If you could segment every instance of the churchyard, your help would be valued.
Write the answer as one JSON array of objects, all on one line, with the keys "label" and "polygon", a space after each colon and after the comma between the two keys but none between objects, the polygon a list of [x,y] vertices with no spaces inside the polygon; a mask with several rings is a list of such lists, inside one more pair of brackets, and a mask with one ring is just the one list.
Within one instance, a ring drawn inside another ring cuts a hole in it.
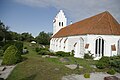
[{"label": "churchyard", "polygon": [[[70,78],[72,79],[76,78],[73,75],[73,74],[78,75],[82,75],[82,78],[86,79],[88,79],[83,76],[86,74],[90,74],[91,78],[95,72],[96,75],[96,72],[103,72],[109,76],[111,76],[106,73],[110,70],[110,68],[106,68],[98,69],[96,66],[97,61],[90,59],[86,59],[74,58],[71,53],[69,56],[67,52],[65,55],[61,55],[60,52],[56,55],[55,54],[48,51],[48,46],[43,46],[47,48],[41,48],[43,49],[39,51],[38,47],[39,48],[43,47],[42,45],[27,43],[29,42],[24,42],[24,46],[23,47],[27,49],[28,53],[22,55],[22,57],[25,59],[21,62],[16,64],[15,68],[13,70],[7,78],[7,80],[62,80],[69,80]],[[72,75],[71,76],[71,77],[68,76]]]}]

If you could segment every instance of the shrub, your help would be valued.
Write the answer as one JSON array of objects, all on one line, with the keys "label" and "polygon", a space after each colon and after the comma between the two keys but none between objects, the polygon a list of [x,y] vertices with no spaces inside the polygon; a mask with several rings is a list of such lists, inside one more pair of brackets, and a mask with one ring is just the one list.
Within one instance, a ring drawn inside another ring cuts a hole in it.
[{"label": "shrub", "polygon": [[19,52],[22,54],[23,46],[23,42],[19,41],[15,41],[14,45],[15,45]]},{"label": "shrub", "polygon": [[4,42],[0,41],[0,46],[4,46]]},{"label": "shrub", "polygon": [[93,53],[92,55],[90,51],[87,51],[89,52],[84,54],[84,59],[93,59]]},{"label": "shrub", "polygon": [[0,50],[0,56],[3,56],[4,51],[1,49]]},{"label": "shrub", "polygon": [[15,45],[19,52],[22,53],[23,46],[23,42],[19,41],[8,41],[5,46],[4,45],[2,49],[5,51],[9,46],[14,45]]},{"label": "shrub", "polygon": [[13,45],[12,45],[8,47],[4,53],[3,60],[2,64],[5,65],[10,65],[15,64],[21,61],[22,59],[22,58],[17,48]]},{"label": "shrub", "polygon": [[38,52],[40,51],[40,48],[36,47],[38,48],[35,48],[35,51]]},{"label": "shrub", "polygon": [[48,52],[48,55],[52,56],[56,56],[55,53],[51,52]]},{"label": "shrub", "polygon": [[48,55],[49,53],[50,52],[45,50],[41,50],[37,53],[41,55]]},{"label": "shrub", "polygon": [[108,57],[103,57],[97,62],[96,67],[100,69],[108,68],[110,65],[110,58]]},{"label": "shrub", "polygon": [[111,69],[106,73],[113,75],[117,72],[113,69]]},{"label": "shrub", "polygon": [[120,73],[120,58],[118,57],[112,57],[111,61],[110,59],[110,64],[112,68],[115,68],[113,69]]},{"label": "shrub", "polygon": [[68,52],[58,51],[57,53],[56,51],[56,56],[63,57],[69,57],[70,56],[70,52]]},{"label": "shrub", "polygon": [[70,54],[72,56],[74,56],[75,51],[73,49]]},{"label": "shrub", "polygon": [[42,50],[50,51],[47,49],[49,48],[37,48],[39,47],[35,48],[35,51],[38,52]]},{"label": "shrub", "polygon": [[27,49],[27,47],[24,47],[24,49]]},{"label": "shrub", "polygon": [[3,46],[2,49],[4,51],[12,44],[7,44]]},{"label": "shrub", "polygon": [[92,55],[90,55],[87,53],[85,54],[84,55],[84,59],[93,59]]},{"label": "shrub", "polygon": [[114,56],[112,57],[103,57],[97,62],[96,67],[100,69],[109,68],[111,68],[115,70],[115,71],[120,73],[120,56]]},{"label": "shrub", "polygon": [[84,78],[90,78],[90,73],[85,73],[84,76]]}]

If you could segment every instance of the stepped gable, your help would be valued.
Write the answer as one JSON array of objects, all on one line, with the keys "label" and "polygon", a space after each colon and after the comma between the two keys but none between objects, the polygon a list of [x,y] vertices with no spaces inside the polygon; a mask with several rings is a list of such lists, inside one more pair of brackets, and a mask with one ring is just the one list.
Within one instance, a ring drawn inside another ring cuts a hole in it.
[{"label": "stepped gable", "polygon": [[91,34],[100,35],[120,35],[120,25],[111,14],[107,11],[104,12],[89,18],[83,20],[67,26],[58,31],[53,37],[54,38],[64,37],[68,36],[81,35]]}]

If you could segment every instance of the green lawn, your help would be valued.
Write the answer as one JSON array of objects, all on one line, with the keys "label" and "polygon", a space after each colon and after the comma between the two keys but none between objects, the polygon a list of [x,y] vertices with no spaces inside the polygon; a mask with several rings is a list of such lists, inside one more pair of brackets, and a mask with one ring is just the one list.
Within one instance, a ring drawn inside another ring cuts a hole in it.
[{"label": "green lawn", "polygon": [[[91,72],[96,70],[92,68],[91,69],[90,65],[94,65],[96,61],[91,60],[77,59],[79,58],[68,57],[70,61],[71,62],[63,63],[59,61],[60,57],[58,58],[43,58],[35,52],[35,47],[39,45],[34,45],[30,46],[29,43],[24,43],[24,46],[28,48],[29,52],[30,53],[22,56],[29,58],[28,59],[18,64],[9,76],[7,80],[61,80],[62,76],[68,75],[76,73],[81,74],[79,73]],[[75,64],[75,61],[79,64],[85,68],[81,69],[78,69],[72,70],[68,68],[65,67],[65,64]]]}]

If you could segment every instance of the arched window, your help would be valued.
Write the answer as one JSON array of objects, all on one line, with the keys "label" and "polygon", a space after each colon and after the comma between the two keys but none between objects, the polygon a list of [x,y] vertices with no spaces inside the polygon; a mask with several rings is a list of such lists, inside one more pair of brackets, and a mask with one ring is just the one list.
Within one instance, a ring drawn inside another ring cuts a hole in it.
[{"label": "arched window", "polygon": [[97,38],[95,41],[95,56],[98,57],[104,56],[104,40],[101,38]]},{"label": "arched window", "polygon": [[118,52],[117,52],[119,56],[120,54],[120,38],[118,41]]}]

